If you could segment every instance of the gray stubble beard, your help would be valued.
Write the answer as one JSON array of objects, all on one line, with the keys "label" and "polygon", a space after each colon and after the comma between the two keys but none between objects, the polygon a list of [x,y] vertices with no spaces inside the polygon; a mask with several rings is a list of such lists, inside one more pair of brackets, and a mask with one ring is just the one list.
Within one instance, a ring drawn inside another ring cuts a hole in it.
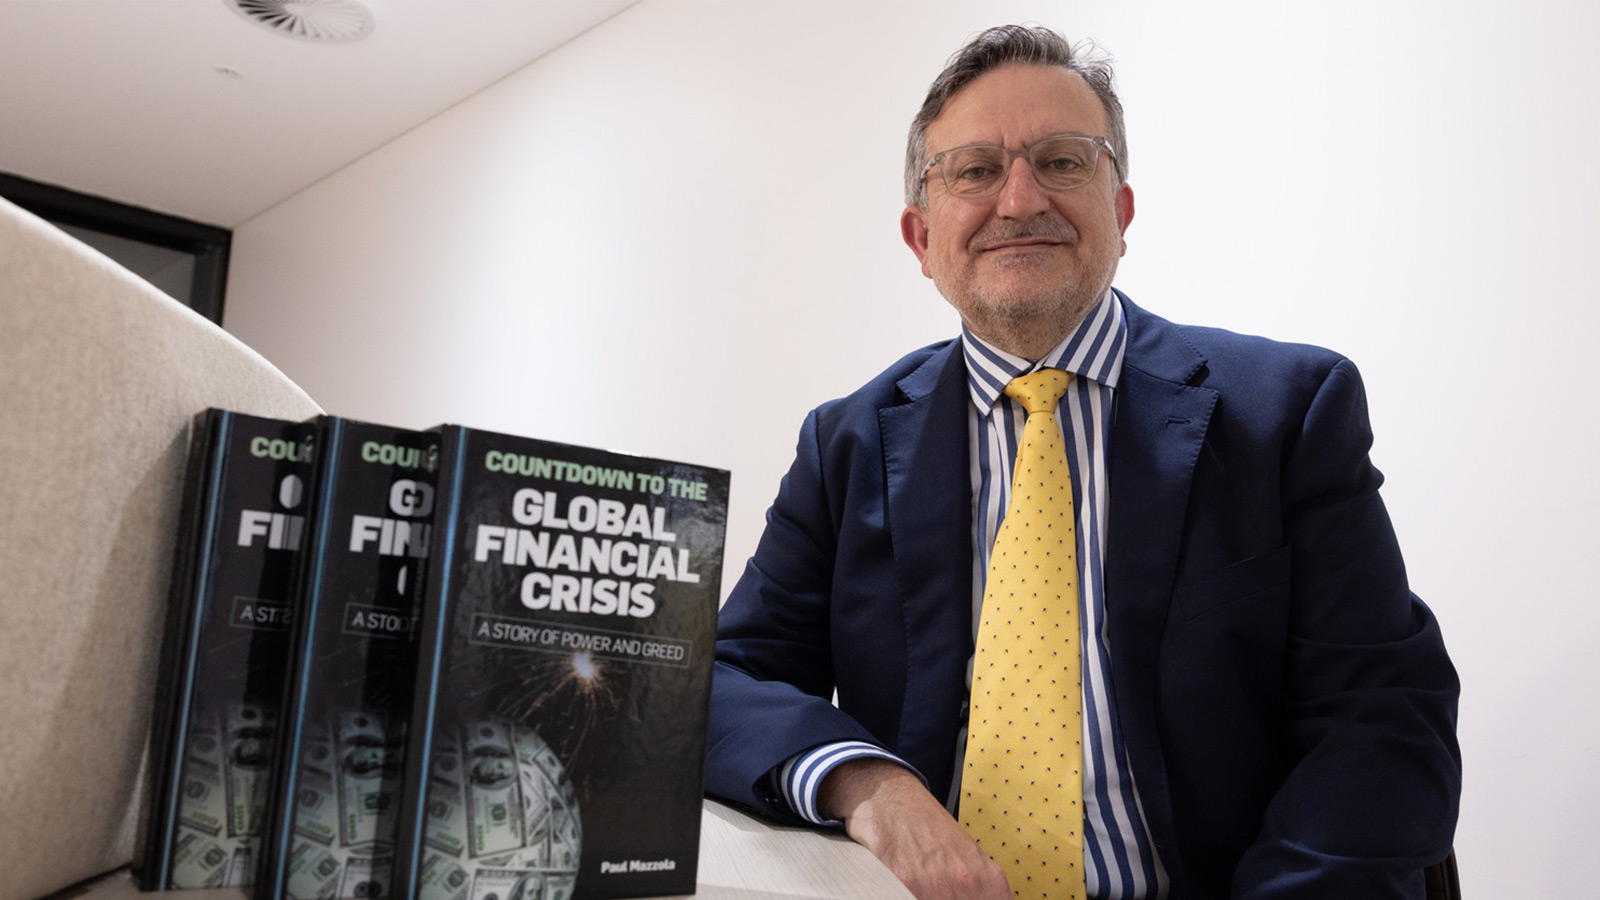
[{"label": "gray stubble beard", "polygon": [[1039,358],[1060,342],[1078,326],[1108,290],[1116,269],[1114,258],[1108,273],[1094,285],[1085,287],[1084,280],[1064,284],[1041,302],[1031,300],[1024,302],[1017,296],[1003,297],[989,296],[981,286],[974,286],[970,305],[972,317],[946,293],[945,296],[974,333],[1004,350],[1031,359]]}]

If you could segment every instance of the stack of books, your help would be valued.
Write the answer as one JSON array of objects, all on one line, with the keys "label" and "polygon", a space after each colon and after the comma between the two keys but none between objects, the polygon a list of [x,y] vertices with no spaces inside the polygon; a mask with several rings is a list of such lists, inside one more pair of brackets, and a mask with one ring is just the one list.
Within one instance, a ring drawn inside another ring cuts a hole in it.
[{"label": "stack of books", "polygon": [[426,900],[579,900],[694,892],[707,709],[729,485],[727,471],[449,425],[419,432],[327,416],[302,424],[209,409],[196,422],[151,743],[153,768],[134,869],[145,890],[254,884],[255,900],[390,896]]}]

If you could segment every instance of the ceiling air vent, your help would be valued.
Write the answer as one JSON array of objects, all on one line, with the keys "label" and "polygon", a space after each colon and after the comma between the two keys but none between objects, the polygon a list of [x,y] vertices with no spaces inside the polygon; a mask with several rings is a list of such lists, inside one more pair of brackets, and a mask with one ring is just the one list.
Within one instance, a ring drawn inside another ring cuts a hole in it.
[{"label": "ceiling air vent", "polygon": [[358,40],[370,34],[374,26],[374,18],[366,6],[353,0],[223,0],[227,5],[251,21],[280,34],[316,42],[348,42]]}]

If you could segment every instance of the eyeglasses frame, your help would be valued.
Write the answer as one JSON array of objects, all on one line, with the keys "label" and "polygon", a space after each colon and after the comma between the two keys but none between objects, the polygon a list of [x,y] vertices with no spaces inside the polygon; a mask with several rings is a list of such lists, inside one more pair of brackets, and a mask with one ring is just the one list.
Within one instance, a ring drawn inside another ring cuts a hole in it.
[{"label": "eyeglasses frame", "polygon": [[998,144],[979,142],[948,148],[934,155],[923,169],[922,178],[925,183],[934,167],[940,165],[951,153],[978,148],[993,148],[1006,154],[1005,175],[993,190],[980,194],[960,194],[951,189],[947,179],[941,169],[941,179],[953,198],[968,200],[979,200],[998,195],[1008,182],[1016,158],[1028,159],[1030,172],[1041,189],[1048,191],[1075,190],[1090,182],[1098,172],[1099,156],[1097,152],[1095,166],[1084,183],[1063,189],[1049,188],[1039,181],[1030,156],[1032,148],[1048,141],[1064,138],[1088,140],[1115,162],[1116,154],[1106,137],[1063,132],[1044,136],[1016,150]]}]

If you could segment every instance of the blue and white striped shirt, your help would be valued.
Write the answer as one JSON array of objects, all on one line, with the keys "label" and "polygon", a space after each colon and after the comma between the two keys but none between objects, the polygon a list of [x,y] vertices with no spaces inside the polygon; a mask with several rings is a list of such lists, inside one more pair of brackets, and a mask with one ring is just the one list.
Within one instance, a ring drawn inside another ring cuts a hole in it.
[{"label": "blue and white striped shirt", "polygon": [[[1155,853],[1116,720],[1106,626],[1103,576],[1108,488],[1106,469],[1116,387],[1126,342],[1126,328],[1119,300],[1109,291],[1075,331],[1043,358],[1032,362],[994,348],[963,328],[962,340],[971,397],[968,430],[974,529],[972,627],[976,638],[991,547],[1009,501],[1012,469],[1027,413],[1002,392],[1011,379],[1047,366],[1062,369],[1075,375],[1057,411],[1073,480],[1079,550],[1084,652],[1082,661],[1085,764],[1084,771],[1086,886],[1092,900],[1164,900],[1169,890],[1166,873]],[[809,821],[824,824],[816,809],[817,789],[826,773],[845,760],[873,755],[903,762],[884,749],[860,741],[826,744],[793,758],[775,773],[780,791],[795,812]],[[946,805],[955,811],[965,750],[965,730],[956,745],[956,778]],[[972,660],[968,659],[967,680],[971,684]]]}]

